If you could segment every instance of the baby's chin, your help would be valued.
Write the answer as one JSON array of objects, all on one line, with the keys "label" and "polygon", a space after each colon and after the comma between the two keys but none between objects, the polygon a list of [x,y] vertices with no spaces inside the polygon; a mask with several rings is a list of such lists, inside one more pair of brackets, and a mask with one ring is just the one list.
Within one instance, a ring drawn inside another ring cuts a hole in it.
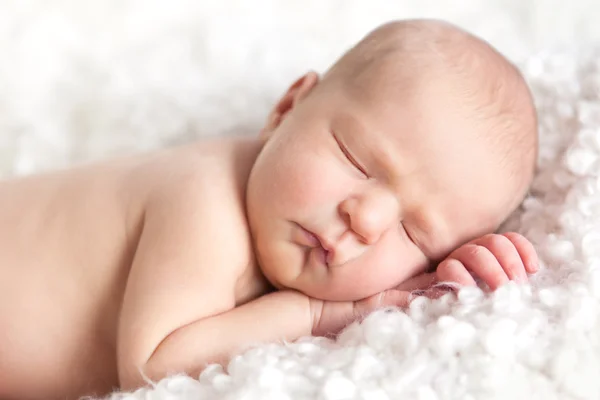
[{"label": "baby's chin", "polygon": [[[270,245],[264,246],[256,253],[257,264],[263,275],[271,285],[278,289],[291,289],[290,285],[298,275],[292,272],[295,270],[289,267],[298,264],[297,257],[279,246],[274,246],[273,243],[276,240],[270,240]],[[301,270],[299,266],[295,268]]]}]

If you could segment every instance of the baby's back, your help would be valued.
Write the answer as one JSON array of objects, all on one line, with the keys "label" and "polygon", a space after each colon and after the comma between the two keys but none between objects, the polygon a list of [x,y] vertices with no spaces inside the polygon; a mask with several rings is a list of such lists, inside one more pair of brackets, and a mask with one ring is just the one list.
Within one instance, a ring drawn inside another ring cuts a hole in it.
[{"label": "baby's back", "polygon": [[[252,259],[242,249],[250,246],[242,204],[243,190],[249,169],[260,147],[256,140],[231,140],[208,141],[142,156],[79,168],[74,170],[0,182],[0,398],[73,398],[83,394],[103,394],[119,386],[117,351],[117,328],[132,264],[146,217],[150,219],[154,209],[168,209],[185,216],[190,232],[211,232],[202,219],[189,218],[204,204],[218,205],[209,211],[221,215],[219,230],[227,232],[228,243],[240,249],[225,269],[210,271],[234,277]],[[240,286],[237,293],[236,281],[231,280],[231,290],[236,302],[244,303],[264,288],[260,285]],[[187,293],[183,285],[191,292],[202,284],[187,275],[184,280],[175,280],[176,289],[163,285],[162,289],[180,297]],[[189,232],[171,232],[172,237],[186,236]],[[202,187],[207,190],[187,190],[189,185]],[[156,202],[157,197],[169,203],[168,207]],[[184,203],[193,209],[180,209]],[[192,240],[207,240],[199,237]]]},{"label": "baby's back", "polygon": [[[134,164],[118,163],[87,167],[69,172],[61,172],[0,183],[0,327],[0,399],[3,390],[29,397],[62,392],[65,387],[91,389],[110,382],[117,384],[115,366],[115,335],[118,313],[135,244],[140,219],[137,213],[140,196],[134,197],[132,187],[125,185],[127,175],[134,172]],[[26,388],[32,389],[31,393],[21,392]],[[43,392],[35,392],[38,385]]]}]

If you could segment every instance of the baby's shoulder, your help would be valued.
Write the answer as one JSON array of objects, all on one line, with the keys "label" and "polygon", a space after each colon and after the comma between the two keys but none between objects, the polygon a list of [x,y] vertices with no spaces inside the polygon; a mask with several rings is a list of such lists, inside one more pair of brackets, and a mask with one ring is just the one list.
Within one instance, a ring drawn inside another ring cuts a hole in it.
[{"label": "baby's shoulder", "polygon": [[[240,159],[232,145],[236,142],[224,141],[208,141],[169,150],[161,157],[154,161],[154,171],[150,171],[150,179],[155,179],[150,197],[157,201],[170,203],[182,207],[194,214],[218,214],[239,216],[244,207],[245,190],[248,173],[240,172]],[[237,217],[236,222],[246,225],[245,217],[241,220]],[[251,163],[247,164],[247,171],[251,170]]]},{"label": "baby's shoulder", "polygon": [[[225,262],[229,265],[238,265],[242,268],[252,259],[249,229],[245,213],[245,177],[239,173],[239,159],[229,146],[207,143],[175,149],[160,160],[156,160],[156,165],[163,166],[156,170],[155,180],[144,206],[145,219],[159,219],[169,226],[170,235],[176,235],[186,242],[192,238],[204,246],[210,247],[213,252],[221,252]],[[236,248],[236,252],[228,251],[232,248]]]}]

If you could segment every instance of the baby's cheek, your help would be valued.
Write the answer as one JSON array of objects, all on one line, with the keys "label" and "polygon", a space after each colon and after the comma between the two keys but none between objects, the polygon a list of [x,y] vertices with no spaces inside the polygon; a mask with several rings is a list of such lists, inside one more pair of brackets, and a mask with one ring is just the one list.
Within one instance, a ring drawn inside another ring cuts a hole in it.
[{"label": "baby's cheek", "polygon": [[411,243],[407,243],[403,236],[399,232],[390,231],[382,237],[379,248],[376,254],[375,264],[379,266],[381,277],[393,283],[398,284],[407,280],[418,274],[422,273],[427,268],[428,262],[426,257]]},{"label": "baby's cheek", "polygon": [[318,205],[331,202],[343,198],[351,185],[347,176],[344,176],[335,165],[327,162],[321,162],[308,158],[298,163],[288,170],[287,176],[283,184],[286,186],[286,191],[292,201],[300,206],[309,206]]}]

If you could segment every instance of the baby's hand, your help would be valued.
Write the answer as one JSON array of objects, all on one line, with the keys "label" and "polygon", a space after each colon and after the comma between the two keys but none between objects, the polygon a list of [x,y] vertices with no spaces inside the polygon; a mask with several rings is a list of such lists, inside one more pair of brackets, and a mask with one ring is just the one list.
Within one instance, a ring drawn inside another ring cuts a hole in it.
[{"label": "baby's hand", "polygon": [[326,336],[335,335],[350,323],[356,320],[361,320],[374,310],[387,307],[393,307],[406,308],[415,297],[417,292],[428,288],[435,283],[435,274],[422,274],[407,281],[398,287],[384,291],[361,300],[344,302],[326,301],[310,298],[311,313],[313,322],[312,334],[318,336]]},{"label": "baby's hand", "polygon": [[511,280],[518,282],[528,282],[527,273],[532,274],[538,271],[538,257],[532,244],[523,236],[513,232],[501,234],[488,234],[474,240],[456,249],[443,261],[438,266],[436,272],[438,282],[453,282],[462,285],[476,286],[473,274],[482,280],[493,290]]},{"label": "baby's hand", "polygon": [[356,320],[360,320],[368,314],[376,309],[388,306],[406,307],[410,301],[411,297],[411,293],[406,291],[391,289],[358,301],[345,301],[341,302],[333,301],[325,301],[311,298],[311,312],[313,323],[312,334],[316,336],[333,336],[340,332],[344,327]]}]

